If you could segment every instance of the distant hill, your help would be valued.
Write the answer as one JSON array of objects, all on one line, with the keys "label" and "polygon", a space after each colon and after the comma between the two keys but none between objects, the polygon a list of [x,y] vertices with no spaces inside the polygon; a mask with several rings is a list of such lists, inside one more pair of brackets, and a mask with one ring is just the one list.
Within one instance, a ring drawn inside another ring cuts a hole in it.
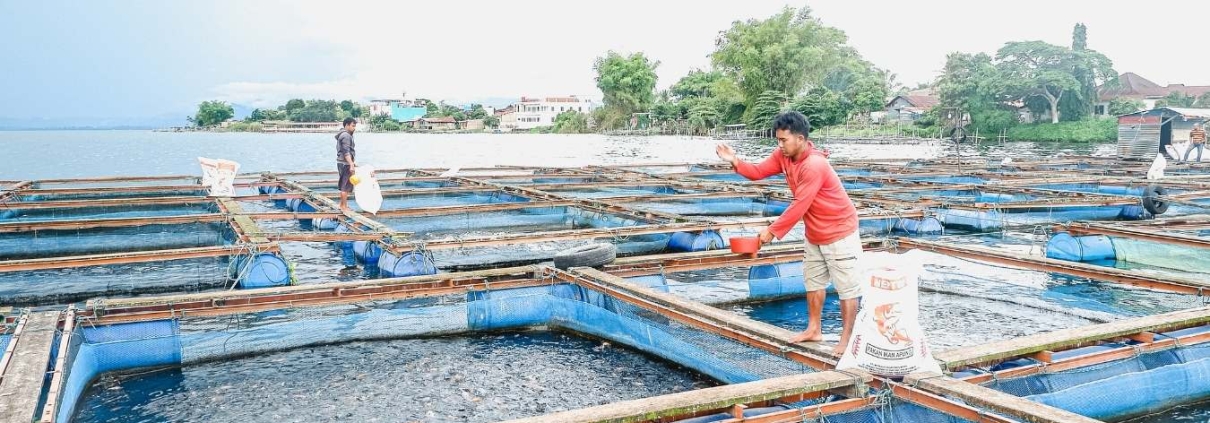
[{"label": "distant hill", "polygon": [[255,108],[253,107],[237,104],[231,104],[234,112],[234,119],[238,120],[242,120],[248,117]]}]

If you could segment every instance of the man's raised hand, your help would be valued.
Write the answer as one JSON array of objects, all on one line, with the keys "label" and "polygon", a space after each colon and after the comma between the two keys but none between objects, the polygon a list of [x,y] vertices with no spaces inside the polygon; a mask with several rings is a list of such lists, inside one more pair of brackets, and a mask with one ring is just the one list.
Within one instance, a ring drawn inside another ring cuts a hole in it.
[{"label": "man's raised hand", "polygon": [[720,159],[733,164],[736,160],[736,156],[734,150],[728,145],[723,143],[719,143],[716,147],[716,153]]}]

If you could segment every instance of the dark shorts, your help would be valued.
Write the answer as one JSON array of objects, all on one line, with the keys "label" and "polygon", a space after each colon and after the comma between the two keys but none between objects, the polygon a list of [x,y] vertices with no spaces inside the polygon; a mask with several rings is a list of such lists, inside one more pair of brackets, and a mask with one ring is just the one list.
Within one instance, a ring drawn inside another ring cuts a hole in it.
[{"label": "dark shorts", "polygon": [[338,187],[341,192],[349,193],[353,192],[354,186],[350,179],[352,175],[349,165],[343,164],[337,164],[339,176]]}]

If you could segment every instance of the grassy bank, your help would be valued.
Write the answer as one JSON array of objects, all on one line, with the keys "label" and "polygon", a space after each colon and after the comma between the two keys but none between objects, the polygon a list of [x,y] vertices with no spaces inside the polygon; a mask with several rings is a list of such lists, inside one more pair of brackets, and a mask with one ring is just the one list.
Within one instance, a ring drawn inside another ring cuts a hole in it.
[{"label": "grassy bank", "polygon": [[1042,123],[1023,125],[1019,125],[1009,129],[1007,135],[1010,140],[1019,141],[1072,142],[1109,142],[1117,139],[1117,124],[1115,119],[1107,119],[1096,118],[1076,122]]}]

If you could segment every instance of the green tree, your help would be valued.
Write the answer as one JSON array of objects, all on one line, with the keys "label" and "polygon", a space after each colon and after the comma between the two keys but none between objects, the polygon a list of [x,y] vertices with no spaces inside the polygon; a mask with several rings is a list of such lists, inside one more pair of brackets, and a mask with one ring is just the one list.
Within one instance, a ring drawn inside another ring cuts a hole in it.
[{"label": "green tree", "polygon": [[1173,91],[1163,98],[1156,101],[1155,106],[1158,107],[1179,107],[1188,108],[1193,107],[1197,101],[1197,97],[1190,96],[1180,92]]},{"label": "green tree", "polygon": [[820,127],[840,124],[844,122],[847,115],[842,105],[840,96],[834,92],[823,87],[819,87],[809,91],[795,100],[790,108],[805,115],[812,127]]},{"label": "green tree", "polygon": [[716,102],[721,114],[721,120],[720,124],[724,125],[731,124],[737,124],[741,122],[747,108],[743,94],[732,77],[724,77],[717,80],[712,84],[711,93]]},{"label": "green tree", "polygon": [[306,103],[301,99],[290,99],[284,106],[284,111],[288,113],[299,110],[305,107]]},{"label": "green tree", "polygon": [[363,107],[356,103],[349,100],[344,100],[339,103],[340,110],[341,109],[347,117],[360,118],[363,114]]},{"label": "green tree", "polygon": [[552,130],[553,133],[570,134],[584,133],[588,132],[588,115],[575,111],[565,111],[556,116]]},{"label": "green tree", "polygon": [[1110,101],[1108,108],[1109,115],[1118,116],[1133,113],[1144,109],[1145,105],[1141,100],[1119,97]]},{"label": "green tree", "polygon": [[772,122],[774,117],[783,110],[786,102],[786,96],[780,92],[770,90],[759,96],[756,102],[749,111],[747,125],[748,129],[766,129],[771,128]]},{"label": "green tree", "polygon": [[332,122],[342,120],[345,116],[344,111],[336,101],[332,100],[320,100],[316,99],[304,102],[304,107],[297,109],[289,110],[289,104],[287,107],[288,111],[287,113],[289,120],[296,122]]},{"label": "green tree", "polygon": [[462,121],[467,120],[468,116],[461,108],[441,102],[433,107],[430,107],[424,117],[451,117],[458,121]]},{"label": "green tree", "polygon": [[247,122],[262,122],[268,120],[270,121],[275,120],[286,120],[285,112],[280,110],[266,109],[258,109],[253,110],[245,120]]},{"label": "green tree", "polygon": [[687,112],[687,118],[689,127],[694,133],[703,134],[714,128],[719,127],[722,123],[722,115],[714,99],[703,99],[694,104]]},{"label": "green tree", "polygon": [[642,53],[636,53],[626,56],[610,51],[607,55],[596,59],[593,69],[597,72],[596,82],[604,97],[604,109],[608,109],[610,127],[614,127],[633,113],[648,111],[654,103],[655,97],[654,89],[657,81],[656,69],[660,63],[651,61]]},{"label": "green tree", "polygon": [[234,113],[233,107],[225,102],[221,101],[205,101],[199,104],[197,113],[193,117],[192,122],[199,127],[209,127],[217,125],[233,117]]},{"label": "green tree", "polygon": [[471,104],[470,111],[465,114],[468,119],[484,119],[488,116],[486,111],[481,104]]},{"label": "green tree", "polygon": [[1077,23],[1073,29],[1072,51],[1083,51],[1087,49],[1087,29],[1085,25],[1081,23]]},{"label": "green tree", "polygon": [[698,97],[709,97],[713,96],[712,89],[719,80],[726,77],[720,72],[716,71],[707,72],[699,70],[693,70],[689,74],[682,78],[670,88],[670,92],[671,96],[678,100],[687,98]]},{"label": "green tree", "polygon": [[1009,92],[1021,98],[1040,96],[1048,100],[1052,123],[1057,123],[1059,119],[1058,103],[1064,95],[1080,89],[1080,83],[1073,74],[1073,70],[1076,66],[1076,55],[1068,48],[1039,41],[1027,41],[1023,42],[1009,42],[997,52],[998,64],[1009,88]]},{"label": "green tree", "polygon": [[398,131],[402,128],[399,122],[392,120],[387,120],[378,125],[374,128],[384,131]]},{"label": "green tree", "polygon": [[380,114],[370,117],[369,123],[373,129],[385,131],[392,131],[401,129],[400,123],[396,121],[388,114]]},{"label": "green tree", "polygon": [[842,31],[824,25],[811,15],[810,9],[806,7],[796,11],[787,7],[781,12],[767,19],[736,22],[716,40],[716,48],[711,57],[713,65],[722,72],[734,79],[749,107],[749,121],[753,121],[751,114],[758,98],[770,91],[786,96],[796,95],[805,87],[819,84],[837,66],[846,64],[857,58],[856,51],[845,45],[847,38]]},{"label": "green tree", "polygon": [[499,117],[492,115],[494,116],[486,116],[484,119],[484,125],[489,128],[497,128],[500,123]]},{"label": "green tree", "polygon": [[856,112],[866,113],[881,110],[884,108],[887,95],[887,86],[884,79],[875,77],[864,77],[855,82],[850,88],[846,94],[850,101]]},{"label": "green tree", "polygon": [[693,98],[690,100],[685,100],[679,103],[666,100],[655,103],[651,110],[653,123],[664,124],[677,121],[683,118],[682,109],[682,105],[697,99]]},{"label": "green tree", "polygon": [[944,126],[952,130],[951,125],[960,124],[964,115],[969,115],[971,125],[985,133],[994,133],[1014,125],[1018,122],[1015,111],[1006,104],[1015,98],[1005,93],[1010,91],[1007,83],[993,62],[991,57],[985,54],[950,53],[947,57],[946,64],[936,86],[940,99],[940,103],[937,119]]},{"label": "green tree", "polygon": [[1101,53],[1087,48],[1087,27],[1081,23],[1077,23],[1073,29],[1072,44],[1072,74],[1079,84],[1079,89],[1068,94],[1059,102],[1060,120],[1077,121],[1092,115],[1094,106],[1097,101],[1097,87],[1115,79],[1117,75],[1110,60]]}]

